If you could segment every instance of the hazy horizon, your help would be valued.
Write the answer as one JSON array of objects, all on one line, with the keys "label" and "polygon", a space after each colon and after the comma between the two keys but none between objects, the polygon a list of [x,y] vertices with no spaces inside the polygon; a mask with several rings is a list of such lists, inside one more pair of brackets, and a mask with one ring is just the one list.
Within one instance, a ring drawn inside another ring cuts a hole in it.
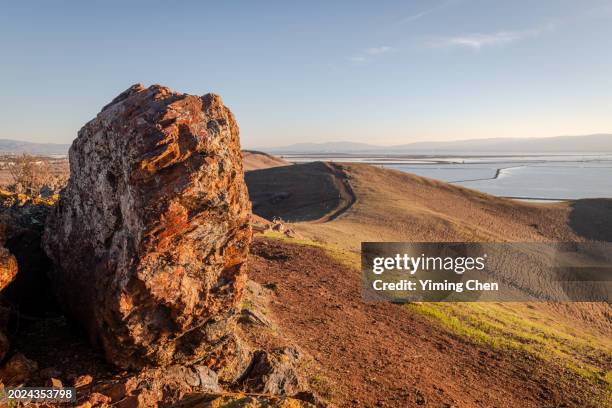
[{"label": "hazy horizon", "polygon": [[252,146],[248,147],[242,146],[245,148],[251,148],[262,147],[273,148],[304,144],[341,144],[345,143],[350,144],[363,144],[384,147],[393,147],[401,145],[406,145],[422,143],[445,143],[496,140],[494,139],[504,140],[524,140],[565,138],[587,138],[591,136],[612,136],[612,131],[610,132],[599,132],[591,134],[575,135],[557,135],[536,137],[522,136],[515,136],[517,137],[508,136],[504,137],[486,136],[474,138],[466,138],[435,140],[424,140],[408,141],[404,143],[386,143],[375,140],[367,142],[357,142],[353,140],[332,140],[320,142],[302,141],[298,141],[294,143],[288,143],[283,145],[267,146]]},{"label": "hazy horizon", "polygon": [[607,43],[612,34],[612,3],[600,0],[588,2],[558,1],[495,3],[472,0],[409,1],[405,2],[325,2],[302,4],[240,2],[229,4],[140,2],[101,4],[66,1],[63,8],[48,2],[9,4],[0,17],[0,42],[5,59],[12,63],[0,65],[0,79],[4,97],[0,101],[0,138],[45,143],[71,143],[80,127],[95,116],[106,103],[133,83],[162,84],[189,94],[219,93],[238,119],[244,147],[273,147],[297,143],[345,141],[383,145],[509,137],[525,138],[606,133],[612,129],[609,107],[612,103],[612,54]]},{"label": "hazy horizon", "polygon": [[[502,140],[533,140],[563,138],[587,138],[590,136],[612,136],[612,132],[599,132],[594,134],[576,135],[560,135],[536,137],[494,137],[468,138],[456,139],[411,141],[404,143],[397,143],[391,144],[373,141],[369,142],[357,142],[350,140],[333,140],[320,142],[302,141],[297,141],[293,143],[281,144],[270,146],[266,146],[252,145],[248,146],[242,145],[243,149],[269,148],[272,149],[295,145],[305,145],[312,144],[316,145],[333,144],[361,144],[379,147],[393,147],[402,145],[436,143],[443,143],[464,142],[493,140],[497,139]],[[6,141],[39,144],[49,144],[70,145],[72,141],[64,142],[39,142],[32,140],[10,138],[0,137],[0,141]]]}]

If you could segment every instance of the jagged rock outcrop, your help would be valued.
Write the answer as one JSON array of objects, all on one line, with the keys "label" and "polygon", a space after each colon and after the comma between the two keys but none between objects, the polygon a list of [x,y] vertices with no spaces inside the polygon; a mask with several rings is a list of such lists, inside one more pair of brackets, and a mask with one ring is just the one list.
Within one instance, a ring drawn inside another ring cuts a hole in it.
[{"label": "jagged rock outcrop", "polygon": [[198,361],[217,371],[221,379],[231,381],[241,374],[248,364],[248,354],[233,335],[234,312],[245,281],[245,262],[251,237],[249,199],[243,176],[238,127],[233,115],[218,95],[195,96],[173,92],[166,87],[134,85],[116,98],[80,130],[70,149],[70,179],[47,223],[43,241],[45,250],[55,265],[51,277],[58,299],[68,314],[85,326],[93,342],[101,345],[109,361],[122,368],[140,368],[147,365],[185,364]]},{"label": "jagged rock outcrop", "polygon": [[[9,338],[7,331],[11,315],[11,310],[34,314],[34,310],[43,309],[39,305],[47,305],[49,298],[46,294],[46,276],[44,268],[49,266],[50,262],[40,246],[44,222],[52,204],[52,200],[37,199],[21,194],[0,191],[0,289],[1,293],[0,298],[0,363],[4,362],[8,354],[10,345]],[[4,373],[11,371],[10,365],[7,361],[0,369]]]},{"label": "jagged rock outcrop", "polygon": [[3,288],[2,295],[15,309],[32,316],[48,313],[53,307],[53,299],[48,290],[49,286],[47,276],[47,271],[51,266],[51,262],[42,249],[41,242],[45,221],[54,203],[54,198],[45,199],[32,197],[26,195],[0,191],[0,239],[6,249],[15,257],[18,267],[18,272],[11,280],[11,284]]},{"label": "jagged rock outcrop", "polygon": [[[161,368],[148,368],[141,370],[138,374],[130,376],[117,378],[94,385],[86,384],[77,388],[77,394],[84,406],[127,406],[137,408],[169,407],[187,395],[195,393],[221,393],[222,391],[218,383],[218,376],[214,371],[205,366],[197,365],[192,366],[172,365]],[[101,402],[108,405],[97,404]]]},{"label": "jagged rock outcrop", "polygon": [[291,398],[261,395],[235,394],[202,394],[190,396],[173,407],[180,408],[219,408],[223,407],[242,408],[315,408],[315,405],[308,402]]}]

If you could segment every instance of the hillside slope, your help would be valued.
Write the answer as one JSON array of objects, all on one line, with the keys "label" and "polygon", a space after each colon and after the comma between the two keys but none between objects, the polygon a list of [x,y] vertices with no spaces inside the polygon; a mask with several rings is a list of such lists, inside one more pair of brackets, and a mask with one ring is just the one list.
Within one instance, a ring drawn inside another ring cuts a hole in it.
[{"label": "hillside slope", "polygon": [[303,221],[325,221],[335,217],[353,204],[352,192],[348,191],[343,173],[338,171],[334,165],[320,162],[316,162],[278,168],[271,168],[245,173],[245,179],[249,188],[249,193],[253,206],[253,213],[270,220],[276,218],[292,222]]},{"label": "hillside slope", "polygon": [[274,290],[267,315],[275,320],[276,332],[312,357],[319,371],[309,379],[313,388],[341,407],[497,407],[501,408],[562,406],[573,407],[601,407],[604,394],[601,387],[581,379],[579,375],[561,365],[521,351],[495,348],[486,343],[477,343],[429,320],[426,316],[396,304],[381,302],[365,303],[361,296],[360,272],[340,262],[315,246],[259,238],[252,244],[249,271],[250,278]]},{"label": "hillside slope", "polygon": [[263,152],[250,150],[243,150],[242,153],[244,170],[247,171],[264,169],[273,167],[286,166],[291,164],[283,159]]},{"label": "hillside slope", "polygon": [[[335,234],[326,237],[326,241],[332,240],[340,242],[358,230],[360,240],[435,241],[471,241],[502,242],[521,241],[525,242],[557,240],[564,241],[585,240],[589,222],[583,222],[583,232],[570,224],[573,208],[571,203],[535,204],[500,198],[457,186],[393,170],[358,164],[338,165],[344,171],[357,198],[356,203],[341,217],[333,223],[316,227],[316,234],[323,234],[329,230]],[[352,240],[347,244],[357,250],[358,244]]]},{"label": "hillside slope", "polygon": [[[288,240],[287,244],[321,248],[338,261],[351,267],[354,273],[342,272],[336,284],[354,288],[349,300],[340,294],[341,290],[333,285],[327,260],[319,267],[309,259],[315,254],[303,255],[295,250],[292,263],[301,265],[302,275],[296,278],[301,282],[318,278],[302,287],[289,287],[279,300],[282,304],[275,313],[282,314],[295,325],[301,319],[298,304],[309,303],[313,295],[308,293],[312,284],[316,289],[317,299],[325,310],[354,310],[363,304],[360,296],[359,251],[361,241],[389,241],[426,242],[431,241],[522,242],[584,241],[593,240],[612,242],[612,200],[587,200],[550,204],[535,204],[494,197],[479,192],[400,172],[361,164],[335,164],[311,163],[252,172],[246,176],[251,198],[259,201],[253,212],[266,217],[280,217],[289,222],[303,239]],[[594,387],[595,398],[609,398],[609,388],[612,383],[612,308],[606,303],[501,303],[445,304],[426,303],[419,305],[387,305],[369,320],[358,323],[349,316],[324,318],[329,325],[348,319],[356,333],[369,333],[368,340],[356,345],[354,336],[335,332],[324,324],[311,326],[318,344],[329,342],[356,346],[352,352],[358,364],[368,366],[362,359],[380,335],[390,336],[394,342],[417,342],[417,332],[385,334],[373,329],[375,322],[397,320],[398,309],[409,319],[418,319],[425,333],[436,333],[445,338],[460,338],[471,346],[445,348],[439,364],[457,365],[460,354],[483,348],[483,352],[512,357],[517,363],[507,371],[517,377],[496,380],[516,384],[483,405],[517,406],[518,400],[503,402],[515,386],[522,393],[543,392],[545,396],[522,402],[523,406],[566,403],[570,406],[590,406],[581,398],[587,391],[569,392],[554,376],[574,375]],[[523,358],[536,360],[542,368],[535,386],[524,374]],[[464,395],[454,398],[465,406],[476,406],[494,391],[481,389],[482,396],[473,390],[470,398]],[[470,374],[475,383],[488,387],[488,377],[494,374],[484,369]],[[460,390],[459,380],[447,372],[436,380]],[[251,274],[256,279],[267,281],[272,278],[270,265]],[[402,367],[419,367],[422,363],[416,360]],[[348,185],[351,195],[342,194],[341,186]],[[430,377],[424,375],[413,380],[429,381]],[[326,214],[336,213],[332,219],[326,219]],[[432,386],[422,393],[433,392]],[[535,391],[542,386],[548,391]],[[432,357],[424,350],[424,358]]]}]

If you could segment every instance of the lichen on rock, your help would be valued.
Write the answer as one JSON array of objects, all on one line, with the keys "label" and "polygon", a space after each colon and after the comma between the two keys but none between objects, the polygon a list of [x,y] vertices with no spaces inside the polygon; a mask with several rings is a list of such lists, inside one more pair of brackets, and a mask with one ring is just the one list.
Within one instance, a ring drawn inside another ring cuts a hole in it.
[{"label": "lichen on rock", "polygon": [[92,341],[102,347],[108,360],[121,368],[134,368],[200,362],[214,369],[224,367],[227,381],[241,374],[249,360],[232,331],[236,305],[241,295],[245,279],[245,263],[251,238],[250,203],[244,181],[238,127],[233,115],[218,95],[208,94],[202,97],[173,92],[167,87],[134,85],[117,97],[80,130],[70,149],[70,179],[47,223],[43,240],[44,249],[55,264],[50,277],[59,301],[65,312],[85,327]]}]

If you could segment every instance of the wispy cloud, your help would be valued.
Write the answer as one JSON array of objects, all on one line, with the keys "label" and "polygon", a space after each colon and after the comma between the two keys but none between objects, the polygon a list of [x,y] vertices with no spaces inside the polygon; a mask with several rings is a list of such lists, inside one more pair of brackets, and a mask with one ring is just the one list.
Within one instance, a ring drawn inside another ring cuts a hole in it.
[{"label": "wispy cloud", "polygon": [[520,32],[506,31],[501,31],[496,33],[484,34],[472,34],[455,36],[441,39],[434,42],[434,45],[439,46],[454,46],[465,47],[475,49],[479,49],[486,46],[503,45],[511,43],[526,37],[524,33]]},{"label": "wispy cloud", "polygon": [[378,55],[384,54],[393,51],[393,47],[387,46],[382,46],[378,47],[374,47],[368,48],[364,51],[366,53],[365,54],[373,56]]},{"label": "wispy cloud", "polygon": [[491,33],[476,33],[440,38],[431,41],[430,45],[436,47],[460,47],[478,50],[485,47],[494,46],[501,46],[527,39],[536,37],[546,32],[554,30],[557,25],[554,23],[550,23],[533,29],[514,31],[499,31]]},{"label": "wispy cloud", "polygon": [[354,56],[348,57],[348,60],[354,63],[362,63],[366,61],[367,60],[365,56],[360,55],[356,55]]},{"label": "wispy cloud", "polygon": [[395,49],[390,46],[382,45],[384,46],[373,47],[367,48],[363,50],[357,54],[349,57],[348,60],[354,63],[364,63],[376,57],[393,52]]},{"label": "wispy cloud", "polygon": [[443,9],[455,2],[453,0],[449,0],[441,3],[436,6],[429,8],[411,15],[404,17],[397,23],[402,24],[412,22],[420,19],[426,16],[435,12]]}]

